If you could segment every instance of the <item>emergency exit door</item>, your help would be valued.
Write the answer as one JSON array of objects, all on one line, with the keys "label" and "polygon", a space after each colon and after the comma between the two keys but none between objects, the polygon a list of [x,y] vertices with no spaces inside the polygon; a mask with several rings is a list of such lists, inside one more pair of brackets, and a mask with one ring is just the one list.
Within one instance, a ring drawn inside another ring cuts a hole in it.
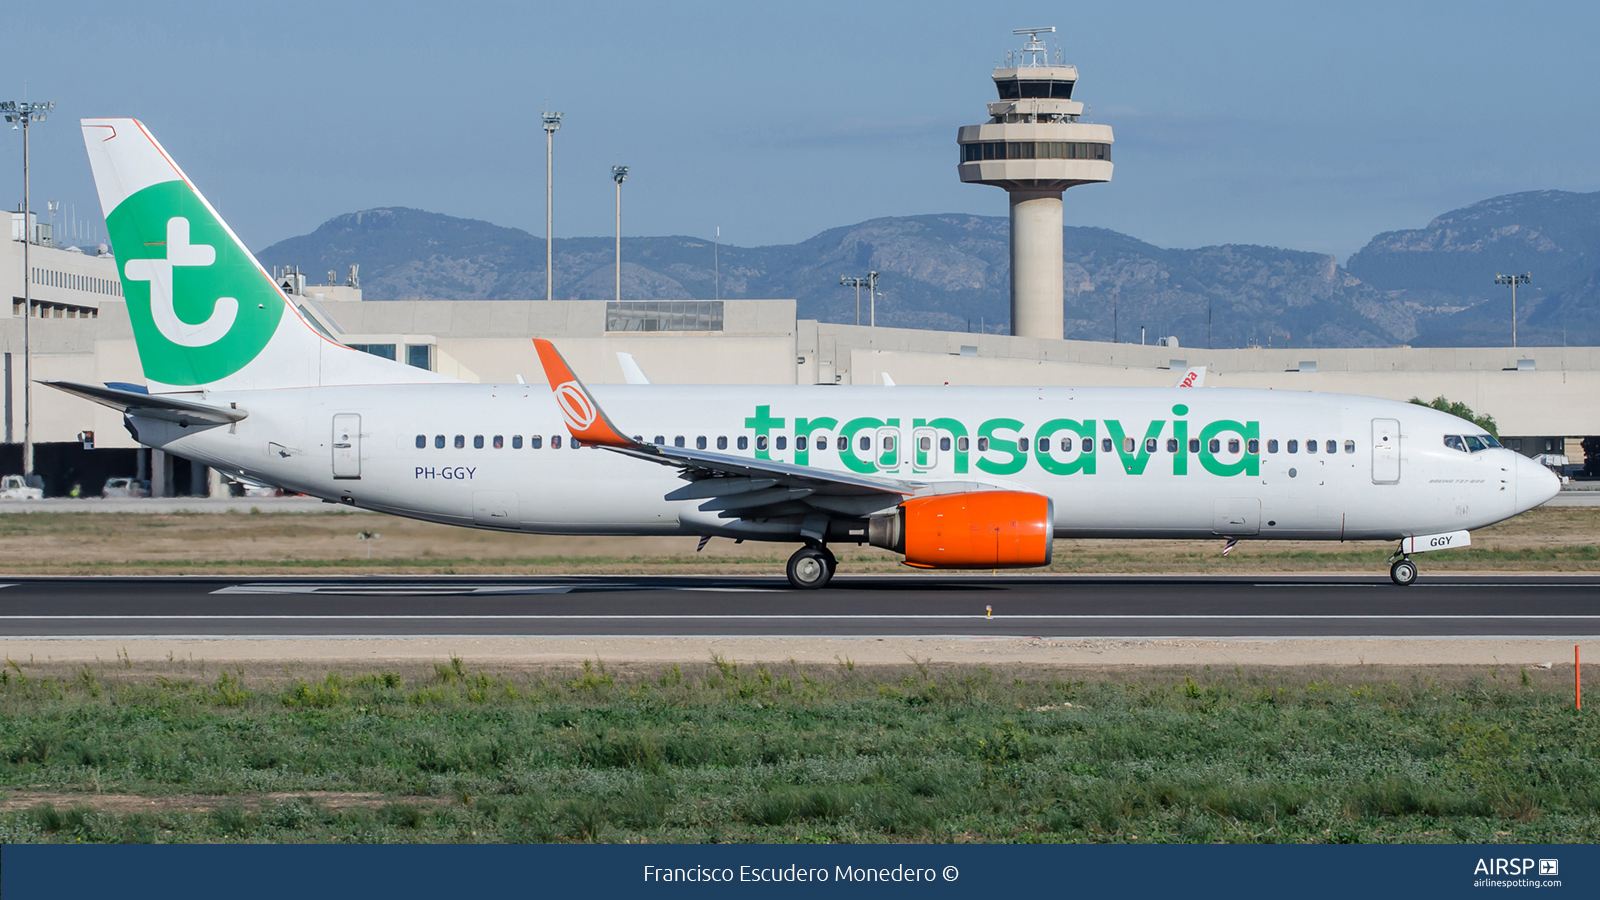
[{"label": "emergency exit door", "polygon": [[334,479],[359,479],[361,475],[360,418],[359,414],[336,414],[333,418],[332,463]]},{"label": "emergency exit door", "polygon": [[1379,484],[1394,484],[1399,482],[1401,466],[1400,447],[1400,423],[1393,419],[1373,419],[1372,424],[1372,482]]}]

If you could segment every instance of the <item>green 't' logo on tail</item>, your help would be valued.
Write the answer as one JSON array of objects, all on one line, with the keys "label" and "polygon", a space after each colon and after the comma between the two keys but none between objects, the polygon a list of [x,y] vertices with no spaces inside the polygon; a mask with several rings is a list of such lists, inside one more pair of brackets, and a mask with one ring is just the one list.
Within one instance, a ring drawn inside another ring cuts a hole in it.
[{"label": "green 't' logo on tail", "polygon": [[242,369],[268,345],[283,314],[283,299],[267,279],[263,278],[252,258],[183,181],[171,181],[150,186],[124,199],[106,220],[121,265],[127,306],[146,377],[153,381],[173,385],[202,385],[220,380]]}]

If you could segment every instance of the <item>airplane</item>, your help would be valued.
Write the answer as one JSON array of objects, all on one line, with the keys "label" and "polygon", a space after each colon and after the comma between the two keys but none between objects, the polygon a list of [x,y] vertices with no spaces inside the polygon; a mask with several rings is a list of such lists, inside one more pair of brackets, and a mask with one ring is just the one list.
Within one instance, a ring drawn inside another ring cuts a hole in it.
[{"label": "airplane", "polygon": [[452,525],[523,533],[700,536],[799,544],[785,570],[793,588],[822,589],[838,569],[830,544],[868,544],[901,554],[906,565],[930,570],[1046,567],[1058,538],[1261,540],[1396,541],[1390,579],[1408,586],[1418,577],[1413,554],[1470,545],[1470,532],[1541,505],[1560,490],[1556,477],[1467,421],[1418,405],[1354,395],[1203,387],[1204,370],[1190,370],[1175,387],[885,386],[703,386],[653,384],[634,363],[625,385],[586,385],[549,339],[532,341],[547,384],[469,383],[348,348],[326,333],[271,278],[149,131],[134,118],[95,118],[81,123],[146,382],[145,386],[42,382],[119,410],[135,440],[228,473],[353,507]]}]

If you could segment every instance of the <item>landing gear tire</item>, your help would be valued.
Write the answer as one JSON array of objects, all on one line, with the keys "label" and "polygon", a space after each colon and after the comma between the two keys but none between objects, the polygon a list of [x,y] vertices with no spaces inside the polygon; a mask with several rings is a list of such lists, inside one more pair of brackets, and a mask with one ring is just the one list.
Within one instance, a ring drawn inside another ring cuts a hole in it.
[{"label": "landing gear tire", "polygon": [[789,559],[786,572],[789,583],[796,589],[809,590],[819,589],[827,585],[832,577],[836,568],[834,555],[825,548],[816,548],[807,546],[797,550]]},{"label": "landing gear tire", "polygon": [[1414,583],[1418,574],[1417,566],[1410,559],[1402,559],[1394,562],[1391,567],[1391,579],[1398,586],[1406,587]]}]

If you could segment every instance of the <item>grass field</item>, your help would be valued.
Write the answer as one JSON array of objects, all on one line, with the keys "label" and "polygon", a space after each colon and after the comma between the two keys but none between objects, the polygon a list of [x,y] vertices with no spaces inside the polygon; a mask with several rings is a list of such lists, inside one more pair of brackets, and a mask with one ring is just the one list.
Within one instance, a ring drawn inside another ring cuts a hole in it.
[{"label": "grass field", "polygon": [[1111,673],[905,666],[867,670],[844,659],[827,668],[729,662],[619,672],[595,661],[571,671],[480,670],[456,658],[402,671],[291,669],[244,671],[180,659],[150,667],[125,661],[77,668],[8,661],[0,688],[0,841],[622,841],[643,842],[988,841],[1291,842],[1600,841],[1600,719],[1571,709],[1570,670],[1217,670]]},{"label": "grass field", "polygon": [[[780,575],[792,545],[712,541],[703,553],[695,553],[696,538],[632,538],[517,535],[430,524],[374,514],[331,512],[307,514],[199,514],[36,513],[0,516],[0,572],[7,574],[278,574],[317,573],[494,574],[646,574],[707,572]],[[1099,573],[1335,572],[1384,573],[1391,543],[1244,542],[1225,558],[1219,541],[1060,540],[1049,571]],[[1425,571],[1600,571],[1600,508],[1541,508],[1475,533],[1471,550],[1430,553],[1419,559]],[[893,554],[872,548],[835,545],[844,573],[911,572]],[[369,561],[357,532],[380,532]]]}]

